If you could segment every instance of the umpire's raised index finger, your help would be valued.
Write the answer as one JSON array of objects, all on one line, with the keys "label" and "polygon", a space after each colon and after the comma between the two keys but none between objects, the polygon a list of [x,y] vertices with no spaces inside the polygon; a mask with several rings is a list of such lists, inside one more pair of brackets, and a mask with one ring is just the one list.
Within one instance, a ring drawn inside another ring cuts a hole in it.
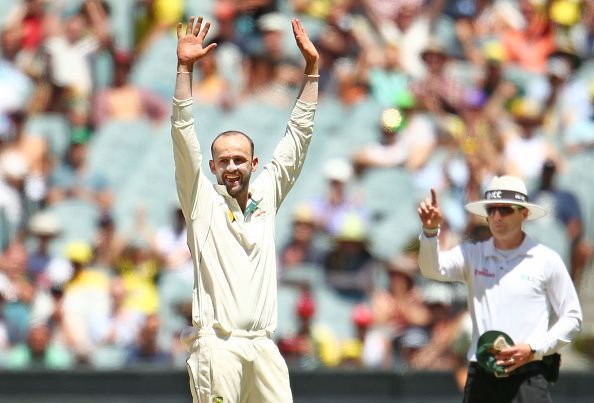
[{"label": "umpire's raised index finger", "polygon": [[431,188],[431,202],[432,206],[436,206],[438,205],[437,200],[436,192],[434,188]]}]

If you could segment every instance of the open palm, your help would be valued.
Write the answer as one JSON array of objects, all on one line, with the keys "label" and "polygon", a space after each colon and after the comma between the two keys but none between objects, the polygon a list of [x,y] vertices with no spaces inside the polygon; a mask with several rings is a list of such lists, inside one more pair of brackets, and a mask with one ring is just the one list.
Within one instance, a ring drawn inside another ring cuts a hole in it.
[{"label": "open palm", "polygon": [[312,42],[309,38],[307,33],[297,18],[292,18],[292,24],[293,32],[297,45],[301,52],[307,64],[308,63],[315,63],[319,60],[319,55],[317,50]]},{"label": "open palm", "polygon": [[214,43],[204,47],[204,41],[210,27],[210,23],[207,21],[203,28],[202,27],[203,17],[198,17],[195,25],[194,23],[194,17],[190,17],[184,34],[182,23],[178,23],[177,28],[178,45],[177,46],[177,55],[179,63],[182,64],[192,65],[199,59],[217,46]]}]

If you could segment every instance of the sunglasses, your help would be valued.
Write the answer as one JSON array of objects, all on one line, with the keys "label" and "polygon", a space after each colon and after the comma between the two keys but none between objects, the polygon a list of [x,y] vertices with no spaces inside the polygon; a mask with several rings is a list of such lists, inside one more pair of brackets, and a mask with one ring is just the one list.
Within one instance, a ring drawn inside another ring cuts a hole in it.
[{"label": "sunglasses", "polygon": [[523,209],[523,207],[522,206],[514,205],[507,205],[503,206],[487,206],[486,209],[487,214],[491,217],[495,215],[496,212],[499,212],[500,216],[504,217],[512,215],[514,212]]}]

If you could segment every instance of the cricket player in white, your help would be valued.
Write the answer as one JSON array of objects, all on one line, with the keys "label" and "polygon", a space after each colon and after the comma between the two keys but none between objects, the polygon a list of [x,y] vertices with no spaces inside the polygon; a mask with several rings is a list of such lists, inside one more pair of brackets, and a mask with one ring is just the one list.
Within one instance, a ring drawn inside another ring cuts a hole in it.
[{"label": "cricket player in white", "polygon": [[201,170],[202,152],[195,132],[192,109],[192,71],[194,63],[215,48],[216,44],[204,45],[210,24],[191,17],[185,30],[178,23],[177,74],[173,104],[172,131],[178,195],[188,228],[188,242],[194,263],[194,282],[192,315],[195,334],[187,364],[193,403],[292,402],[287,366],[271,338],[277,323],[276,255],[274,233],[276,211],[300,174],[313,131],[313,123],[318,94],[318,52],[298,20],[292,19],[294,37],[305,61],[305,72],[303,85],[289,120],[286,131],[276,148],[271,162],[265,166],[262,173],[250,184],[251,174],[256,171],[258,160],[254,155],[253,143],[247,135],[237,131],[225,132],[216,137],[211,146],[210,170],[216,176],[217,184],[212,185]]}]

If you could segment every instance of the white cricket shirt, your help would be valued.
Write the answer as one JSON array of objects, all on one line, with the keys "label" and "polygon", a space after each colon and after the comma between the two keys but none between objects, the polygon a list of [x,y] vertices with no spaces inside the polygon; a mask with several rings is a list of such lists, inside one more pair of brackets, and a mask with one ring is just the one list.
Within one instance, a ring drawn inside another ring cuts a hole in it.
[{"label": "white cricket shirt", "polygon": [[277,290],[275,241],[274,237],[276,212],[300,173],[312,135],[316,103],[310,104],[298,100],[291,114],[285,134],[275,149],[272,160],[255,179],[249,187],[251,197],[245,212],[257,205],[253,212],[244,216],[236,200],[228,195],[225,186],[212,184],[201,170],[202,157],[201,150],[195,131],[192,110],[192,99],[181,100],[173,99],[172,132],[178,196],[187,223],[188,243],[192,255],[195,273],[192,314],[194,325],[202,329],[212,329],[226,333],[234,331],[265,331],[272,334],[277,324]]},{"label": "white cricket shirt", "polygon": [[[468,291],[468,307],[473,327],[472,342],[468,355],[469,361],[476,361],[476,344],[480,335],[489,330],[498,330],[506,333],[518,344],[527,343],[536,350],[535,359],[554,353],[570,341],[581,328],[582,314],[577,294],[568,272],[560,256],[551,249],[535,242],[527,234],[522,244],[510,254],[505,257],[498,254],[492,239],[474,244],[465,242],[449,251],[439,252],[438,247],[437,236],[428,238],[421,234],[420,243],[419,265],[423,275],[428,278],[441,281],[458,281],[466,283]],[[559,319],[552,324],[552,313]]]}]

